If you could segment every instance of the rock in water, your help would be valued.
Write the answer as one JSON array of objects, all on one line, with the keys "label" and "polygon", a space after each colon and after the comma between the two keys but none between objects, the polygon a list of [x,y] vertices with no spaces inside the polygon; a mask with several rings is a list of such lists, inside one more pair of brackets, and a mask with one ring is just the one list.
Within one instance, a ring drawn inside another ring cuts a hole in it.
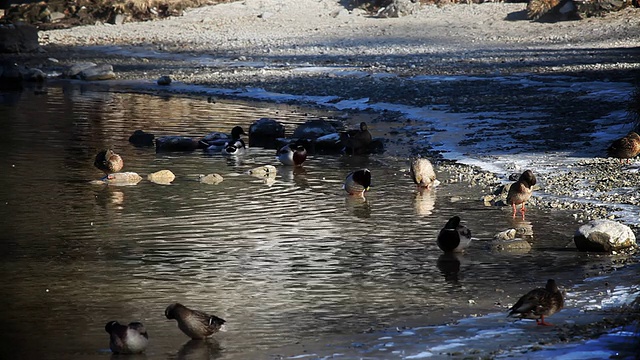
[{"label": "rock in water", "polygon": [[216,173],[212,173],[214,174],[203,175],[199,175],[198,181],[205,184],[209,184],[214,185],[218,184],[223,181],[223,177]]},{"label": "rock in water", "polygon": [[629,227],[623,224],[611,220],[603,219],[593,220],[579,228],[574,235],[574,241],[578,250],[582,251],[603,252],[611,252],[637,246],[635,235]]},{"label": "rock in water", "polygon": [[249,145],[251,146],[262,147],[272,149],[276,149],[276,139],[281,138],[285,136],[285,126],[275,120],[267,118],[262,118],[252,123],[249,129]]},{"label": "rock in water", "polygon": [[157,84],[159,85],[166,86],[171,84],[172,80],[170,76],[164,75],[165,76],[160,76],[157,80]]},{"label": "rock in water", "polygon": [[170,184],[175,178],[175,175],[169,170],[161,170],[147,175],[147,179],[152,182],[159,184],[166,185]]},{"label": "rock in water", "polygon": [[103,179],[91,181],[91,183],[96,184],[106,184],[118,186],[135,185],[143,178],[135,172],[118,172],[120,173],[115,173],[107,175]]}]

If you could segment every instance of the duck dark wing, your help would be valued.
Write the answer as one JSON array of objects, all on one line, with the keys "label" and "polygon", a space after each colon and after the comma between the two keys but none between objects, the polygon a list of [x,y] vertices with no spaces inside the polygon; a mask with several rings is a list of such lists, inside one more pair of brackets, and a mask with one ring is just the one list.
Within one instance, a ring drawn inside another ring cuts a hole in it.
[{"label": "duck dark wing", "polygon": [[532,290],[520,298],[510,309],[508,316],[511,316],[515,314],[537,314],[540,306],[544,304],[546,299],[551,295],[546,289],[538,288],[533,290]]},{"label": "duck dark wing", "polygon": [[206,326],[216,330],[220,328],[226,321],[225,320],[214,315],[210,315],[206,313],[196,310],[192,310],[192,315],[200,322]]}]

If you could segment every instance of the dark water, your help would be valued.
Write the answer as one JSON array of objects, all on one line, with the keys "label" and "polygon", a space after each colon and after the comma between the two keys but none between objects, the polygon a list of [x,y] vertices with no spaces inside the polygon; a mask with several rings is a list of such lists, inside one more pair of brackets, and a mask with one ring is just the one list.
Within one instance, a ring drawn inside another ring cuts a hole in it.
[{"label": "dark water", "polygon": [[[480,191],[462,184],[444,183],[432,193],[418,194],[404,171],[409,164],[403,159],[381,156],[362,157],[320,156],[310,158],[301,172],[280,166],[276,182],[270,185],[243,173],[254,166],[276,163],[273,150],[253,149],[239,162],[197,152],[189,154],[156,154],[154,150],[134,148],[126,140],[136,128],[159,134],[201,135],[209,131],[228,131],[234,125],[245,126],[264,115],[285,122],[290,133],[296,124],[317,117],[344,115],[275,104],[222,101],[212,104],[200,98],[169,97],[101,92],[68,87],[49,89],[48,95],[29,92],[0,94],[0,219],[0,249],[2,281],[0,315],[3,358],[102,359],[110,356],[104,325],[108,320],[141,321],[147,326],[151,341],[145,357],[156,359],[237,359],[304,340],[359,333],[371,327],[408,321],[428,323],[470,312],[495,311],[494,301],[507,301],[551,277],[567,287],[582,280],[594,262],[566,247],[577,225],[559,214],[531,210],[527,215],[535,235],[533,249],[525,254],[494,254],[484,247],[494,233],[513,226],[509,210],[483,207]],[[113,146],[125,159],[125,170],[145,174],[168,168],[178,177],[170,187],[143,181],[132,187],[94,186],[87,182],[102,176],[92,165],[95,152],[107,146]],[[225,318],[229,329],[209,343],[189,342],[173,322],[164,318],[164,307],[175,301]],[[434,237],[449,217],[458,213],[478,239],[464,256],[446,259],[437,248]],[[349,199],[340,188],[347,172],[365,166],[372,170],[375,185],[365,201]],[[205,185],[195,181],[198,174],[220,173],[226,178],[220,185]]]}]

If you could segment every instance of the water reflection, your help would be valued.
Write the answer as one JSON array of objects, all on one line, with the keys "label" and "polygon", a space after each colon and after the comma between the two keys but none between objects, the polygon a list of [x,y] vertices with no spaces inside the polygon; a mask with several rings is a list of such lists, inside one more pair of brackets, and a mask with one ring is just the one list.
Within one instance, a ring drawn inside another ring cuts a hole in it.
[{"label": "water reflection", "polygon": [[460,281],[459,275],[461,266],[461,262],[460,260],[462,255],[457,253],[443,253],[438,257],[437,262],[437,266],[440,271],[444,277],[445,281],[451,283],[456,284]]},{"label": "water reflection", "polygon": [[428,216],[432,214],[435,207],[435,203],[436,199],[435,189],[416,188],[415,193],[414,202],[414,208],[417,215],[424,216]]},{"label": "water reflection", "polygon": [[371,206],[369,200],[363,196],[357,195],[345,195],[345,207],[348,213],[349,213],[356,217],[365,219],[371,217]]},{"label": "water reflection", "polygon": [[195,340],[191,339],[182,346],[177,354],[177,360],[202,360],[217,359],[222,356],[222,350],[218,341],[214,339],[200,340]]}]

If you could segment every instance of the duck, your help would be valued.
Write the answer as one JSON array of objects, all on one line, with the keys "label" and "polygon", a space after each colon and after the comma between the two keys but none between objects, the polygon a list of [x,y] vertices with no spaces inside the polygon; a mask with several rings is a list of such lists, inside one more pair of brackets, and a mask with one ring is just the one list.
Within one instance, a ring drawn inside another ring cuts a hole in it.
[{"label": "duck", "polygon": [[368,129],[366,122],[360,122],[359,129],[353,130],[349,130],[341,135],[341,139],[345,146],[345,152],[352,154],[365,154],[369,152],[369,146],[372,141],[372,136]]},{"label": "duck", "polygon": [[218,132],[213,132],[206,135],[206,136],[199,140],[199,147],[203,148],[206,152],[219,152],[230,143],[232,143],[240,139],[240,135],[247,135],[241,126],[234,126],[229,134]]},{"label": "duck", "polygon": [[435,172],[431,163],[428,159],[422,158],[416,158],[411,161],[410,174],[412,179],[417,186],[421,188],[429,188],[434,187],[437,183],[436,176]]},{"label": "duck", "polygon": [[238,156],[243,155],[246,151],[246,146],[243,140],[241,139],[237,139],[237,140],[233,142],[229,142],[223,147],[221,151],[223,155],[230,156]]},{"label": "duck", "polygon": [[620,159],[621,164],[625,158],[628,164],[632,159],[640,154],[640,136],[635,132],[631,132],[625,136],[616,140],[607,148],[607,153],[608,157],[612,157]]},{"label": "duck", "polygon": [[537,288],[530,291],[519,299],[509,310],[508,317],[516,317],[530,319],[535,319],[538,325],[550,326],[554,325],[545,321],[545,316],[549,317],[562,309],[564,304],[563,294],[557,287],[555,280],[549,278],[544,288]]},{"label": "duck", "polygon": [[110,321],[105,326],[105,331],[110,334],[110,348],[113,353],[122,354],[136,354],[144,352],[148,344],[148,334],[143,324],[139,322],[132,322],[127,325],[120,324],[118,321]]},{"label": "duck", "polygon": [[350,195],[358,195],[363,196],[365,191],[368,191],[371,185],[371,174],[370,170],[366,169],[361,169],[349,173],[344,182],[343,189]]},{"label": "duck", "polygon": [[121,156],[116,153],[111,149],[106,149],[99,152],[95,157],[94,166],[108,175],[112,173],[116,173],[122,170],[124,164]]},{"label": "duck", "polygon": [[517,210],[516,205],[521,205],[521,212],[523,217],[526,210],[525,208],[525,204],[530,198],[532,194],[533,189],[532,188],[536,183],[537,181],[535,176],[531,170],[527,170],[522,173],[517,181],[510,186],[507,197],[507,204],[511,204],[513,209],[513,217],[515,218]]},{"label": "duck", "polygon": [[307,157],[307,150],[301,145],[285,145],[279,150],[277,154],[277,158],[283,165],[292,166],[301,166]]},{"label": "duck", "polygon": [[193,339],[198,340],[205,339],[222,330],[226,321],[222,318],[199,311],[190,309],[179,303],[175,303],[168,306],[165,311],[165,315],[167,319],[173,319],[177,320],[179,329],[185,334]]},{"label": "duck", "polygon": [[471,241],[471,231],[465,226],[460,224],[461,220],[459,216],[452,216],[440,231],[437,238],[437,244],[440,249],[446,253],[461,252],[468,246]]}]

